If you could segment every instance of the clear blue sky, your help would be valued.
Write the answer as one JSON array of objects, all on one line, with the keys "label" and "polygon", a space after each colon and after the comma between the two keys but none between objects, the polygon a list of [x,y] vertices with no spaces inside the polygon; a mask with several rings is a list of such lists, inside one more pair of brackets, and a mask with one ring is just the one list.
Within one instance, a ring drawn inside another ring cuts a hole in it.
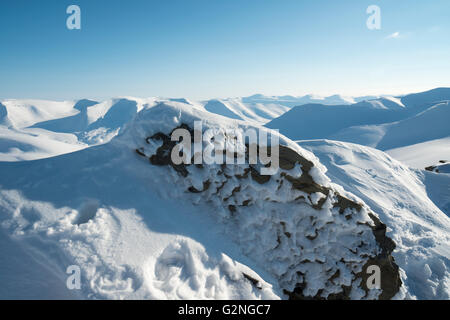
[{"label": "clear blue sky", "polygon": [[[307,93],[357,95],[384,93],[404,93],[450,85],[450,0],[368,0],[220,0],[69,0],[0,0],[0,98],[42,98],[51,99],[102,98],[126,95],[142,97],[153,96],[186,97],[197,99],[249,95],[256,93],[275,95],[291,94],[300,95]],[[66,8],[71,4],[80,5],[82,13],[82,29],[69,31],[66,27]],[[380,5],[382,22],[381,30],[368,30],[366,8],[372,4]]]}]

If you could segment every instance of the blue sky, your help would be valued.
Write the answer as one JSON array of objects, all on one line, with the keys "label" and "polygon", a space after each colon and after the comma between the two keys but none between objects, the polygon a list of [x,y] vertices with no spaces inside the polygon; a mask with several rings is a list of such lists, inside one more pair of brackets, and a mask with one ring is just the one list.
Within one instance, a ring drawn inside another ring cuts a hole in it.
[{"label": "blue sky", "polygon": [[[421,0],[340,0],[318,1],[288,0],[93,0],[0,0],[0,99],[11,98],[67,99],[88,98],[100,99],[125,95],[143,97],[153,96],[186,97],[197,99],[250,95],[256,93],[272,95],[300,95],[311,93],[327,95],[337,93],[346,95],[395,94],[419,91],[441,86],[450,86],[450,0],[425,1]],[[81,7],[82,30],[68,30],[66,26],[66,9],[71,3]],[[370,30],[366,27],[367,7],[374,4],[381,8],[381,30]]]}]

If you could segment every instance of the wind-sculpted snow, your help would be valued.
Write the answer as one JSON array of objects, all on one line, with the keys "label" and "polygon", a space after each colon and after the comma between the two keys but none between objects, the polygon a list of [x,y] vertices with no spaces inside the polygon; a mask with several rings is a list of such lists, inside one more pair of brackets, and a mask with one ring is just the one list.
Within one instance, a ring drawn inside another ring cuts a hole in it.
[{"label": "wind-sculpted snow", "polygon": [[[137,161],[133,153],[123,157],[119,149],[101,146],[94,154],[89,150],[57,158],[25,163],[1,164],[0,224],[7,237],[24,249],[21,259],[30,263],[29,269],[38,270],[31,275],[16,274],[8,269],[12,261],[5,261],[6,265],[0,270],[5,271],[0,278],[4,287],[13,288],[12,293],[0,289],[0,298],[42,297],[61,298],[68,297],[86,299],[279,299],[275,289],[252,269],[244,265],[249,263],[228,239],[218,234],[214,224],[204,217],[205,212],[198,213],[196,209],[177,204],[156,194],[160,188],[156,185],[147,185],[154,173],[143,172],[144,168],[138,164],[133,168],[124,169],[123,161]],[[78,266],[81,270],[81,290],[68,290],[66,286],[66,269],[70,266]],[[28,291],[26,295],[21,295],[24,290],[17,287],[17,278]],[[8,253],[0,246],[3,255]],[[19,177],[15,181],[9,177]]]},{"label": "wind-sculpted snow", "polygon": [[[330,183],[323,173],[323,169],[313,156],[282,137],[285,146],[280,146],[280,171],[274,176],[261,176],[257,166],[220,164],[204,165],[176,165],[166,156],[171,154],[174,145],[170,140],[170,133],[178,128],[194,128],[194,120],[203,120],[209,128],[217,128],[214,141],[204,140],[204,148],[221,141],[227,146],[227,129],[238,126],[248,128],[245,124],[225,119],[221,121],[195,110],[161,104],[141,114],[136,123],[118,140],[129,141],[128,137],[133,136],[137,144],[137,155],[152,165],[161,166],[158,179],[163,179],[167,185],[173,186],[170,192],[174,199],[188,199],[195,204],[206,203],[219,223],[224,226],[224,231],[238,243],[244,253],[276,278],[287,296],[293,299],[379,298],[390,299],[398,293],[401,283],[398,269],[390,254],[396,245],[390,239],[385,237],[385,227],[368,207]],[[366,284],[367,268],[372,265],[380,266],[382,273],[381,290],[369,290]]]},{"label": "wind-sculpted snow", "polygon": [[247,267],[235,262],[223,253],[219,259],[208,256],[203,247],[195,243],[190,243],[185,240],[179,240],[168,245],[157,259],[149,259],[144,268],[146,272],[145,277],[151,293],[156,299],[190,299],[195,296],[204,299],[240,299],[245,298],[247,294],[252,293],[247,298],[277,299],[278,297],[271,292],[270,288],[260,277]]}]

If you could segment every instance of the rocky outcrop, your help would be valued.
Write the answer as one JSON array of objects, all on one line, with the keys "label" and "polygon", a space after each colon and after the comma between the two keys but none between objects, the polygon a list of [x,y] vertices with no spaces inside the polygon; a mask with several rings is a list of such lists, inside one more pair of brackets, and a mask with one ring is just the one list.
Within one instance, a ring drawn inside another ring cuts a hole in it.
[{"label": "rocky outcrop", "polygon": [[[379,299],[391,299],[399,290],[402,283],[399,274],[399,269],[391,254],[396,244],[386,236],[386,226],[363,204],[349,198],[329,186],[318,183],[314,173],[315,164],[287,146],[279,146],[279,172],[272,176],[261,175],[257,165],[175,165],[171,159],[171,153],[176,144],[170,138],[171,134],[159,132],[145,139],[148,145],[156,145],[154,152],[149,153],[144,146],[136,150],[138,155],[147,158],[152,165],[170,167],[177,172],[180,184],[187,183],[185,191],[194,195],[201,195],[200,201],[210,202],[217,208],[223,209],[226,222],[244,230],[248,233],[236,235],[236,240],[242,242],[260,239],[261,243],[247,254],[252,258],[260,262],[268,261],[266,269],[279,279],[279,284],[290,299],[347,299],[356,298]],[[366,286],[370,273],[366,270],[374,264],[381,269],[381,290],[371,290]],[[193,186],[188,183],[199,169],[208,179]],[[182,128],[193,131],[187,124],[174,129]],[[247,144],[245,155],[247,161],[249,148]]]}]

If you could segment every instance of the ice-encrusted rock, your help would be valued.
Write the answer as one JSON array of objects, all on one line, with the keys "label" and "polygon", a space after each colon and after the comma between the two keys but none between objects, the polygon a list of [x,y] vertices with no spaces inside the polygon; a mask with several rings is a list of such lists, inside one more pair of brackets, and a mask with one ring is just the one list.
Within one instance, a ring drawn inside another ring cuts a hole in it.
[{"label": "ice-encrusted rock", "polygon": [[[161,167],[161,176],[173,187],[173,197],[183,198],[186,193],[193,203],[210,203],[212,213],[230,236],[241,246],[244,253],[277,278],[287,297],[294,299],[360,299],[390,299],[396,295],[401,285],[399,270],[391,254],[395,247],[394,241],[386,237],[386,227],[365,203],[331,183],[325,174],[326,170],[311,153],[280,135],[280,168],[274,176],[261,176],[258,166],[246,164],[175,165],[169,156],[176,143],[169,138],[176,128],[184,128],[193,132],[194,121],[202,119],[204,128],[214,128],[225,150],[228,140],[227,130],[234,128],[247,129],[251,127],[243,122],[213,116],[200,110],[180,104],[159,105],[141,113],[133,124],[118,141],[134,141],[138,158]],[[370,275],[367,269],[372,265],[380,266],[381,273],[381,290],[368,290],[366,281]],[[248,144],[240,156],[248,157]],[[203,148],[215,143],[204,139]],[[257,126],[258,130],[271,131]]]}]

